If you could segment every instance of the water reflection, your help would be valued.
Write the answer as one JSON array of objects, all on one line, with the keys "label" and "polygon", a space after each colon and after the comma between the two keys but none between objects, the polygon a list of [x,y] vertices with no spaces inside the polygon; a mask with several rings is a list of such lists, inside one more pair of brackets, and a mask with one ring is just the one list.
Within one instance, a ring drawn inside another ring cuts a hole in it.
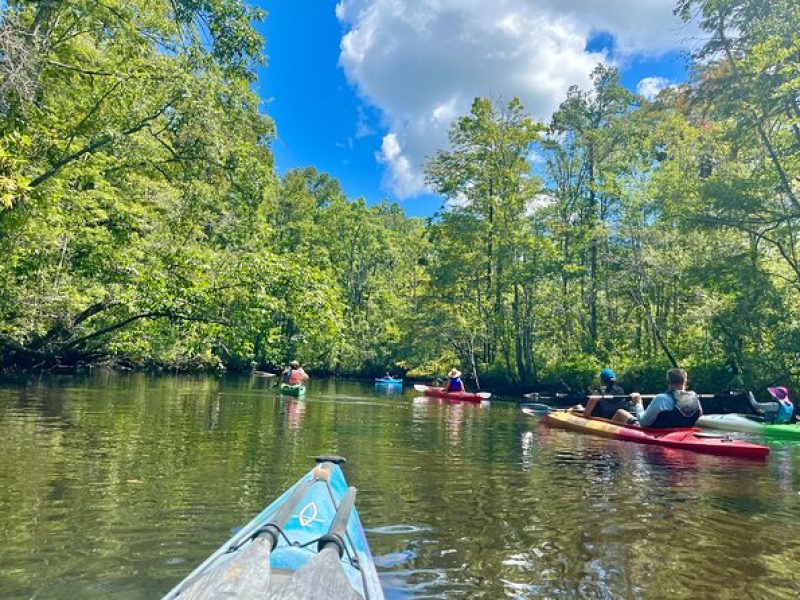
[{"label": "water reflection", "polygon": [[313,455],[334,452],[348,456],[347,477],[359,490],[358,505],[388,598],[443,597],[610,597],[795,597],[800,585],[793,567],[800,558],[800,491],[794,474],[800,457],[798,445],[779,443],[767,465],[608,440],[549,428],[502,402],[466,404],[416,397],[411,388],[391,397],[376,393],[373,384],[314,379],[304,400],[278,396],[265,378],[159,378],[105,375],[95,378],[46,378],[26,386],[0,387],[0,523],[6,539],[0,550],[0,597],[157,597],[309,467]]},{"label": "water reflection", "polygon": [[306,407],[306,405],[304,401],[287,397],[284,401],[284,410],[285,420],[284,422],[290,430],[296,430],[302,425]]}]

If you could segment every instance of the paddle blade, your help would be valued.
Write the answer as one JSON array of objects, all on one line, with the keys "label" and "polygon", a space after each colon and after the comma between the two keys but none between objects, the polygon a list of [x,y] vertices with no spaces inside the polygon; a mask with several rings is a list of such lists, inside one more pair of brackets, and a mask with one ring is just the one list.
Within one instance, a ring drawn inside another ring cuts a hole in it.
[{"label": "paddle blade", "polygon": [[534,416],[538,417],[545,416],[552,411],[551,407],[543,404],[530,403],[532,404],[526,404],[522,406],[522,412],[529,416]]},{"label": "paddle blade", "polygon": [[488,399],[490,398],[492,394],[488,392],[476,392],[476,396],[477,396],[483,399]]},{"label": "paddle blade", "polygon": [[429,387],[423,384],[414,384],[414,389],[419,392],[426,392],[428,388]]}]

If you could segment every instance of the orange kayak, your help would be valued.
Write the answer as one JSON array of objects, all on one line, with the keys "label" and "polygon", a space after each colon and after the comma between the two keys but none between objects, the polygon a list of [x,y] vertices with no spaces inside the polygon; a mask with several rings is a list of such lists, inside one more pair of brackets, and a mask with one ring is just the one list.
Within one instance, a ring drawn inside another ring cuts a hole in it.
[{"label": "orange kayak", "polygon": [[583,432],[609,438],[716,455],[758,460],[765,460],[769,453],[768,447],[728,437],[703,434],[699,428],[659,429],[650,429],[616,423],[605,419],[595,418],[587,418],[579,414],[559,411],[544,415],[544,420],[549,426]]}]

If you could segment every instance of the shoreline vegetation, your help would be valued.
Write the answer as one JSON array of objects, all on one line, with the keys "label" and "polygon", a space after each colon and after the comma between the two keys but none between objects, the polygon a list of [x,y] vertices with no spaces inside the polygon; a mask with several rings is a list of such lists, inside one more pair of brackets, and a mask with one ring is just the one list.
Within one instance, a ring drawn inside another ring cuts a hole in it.
[{"label": "shoreline vegetation", "polygon": [[299,359],[313,372],[380,376],[387,370],[411,379],[431,378],[458,364],[473,389],[588,388],[599,369],[613,365],[626,389],[661,389],[664,369],[678,365],[689,370],[695,389],[753,388],[800,383],[800,253],[800,81],[796,68],[800,8],[795,1],[678,0],[675,15],[703,34],[691,51],[691,79],[648,100],[625,89],[615,68],[597,65],[589,89],[571,87],[548,123],[534,120],[519,100],[478,99],[452,125],[448,144],[424,165],[428,186],[443,198],[443,208],[431,219],[408,218],[398,204],[347,198],[336,179],[309,166],[277,175],[270,147],[276,128],[252,88],[256,67],[265,61],[264,41],[252,25],[267,15],[239,0],[113,1],[8,0],[0,19],[0,302],[0,369],[7,373],[71,368],[88,363],[176,371],[242,372]]}]

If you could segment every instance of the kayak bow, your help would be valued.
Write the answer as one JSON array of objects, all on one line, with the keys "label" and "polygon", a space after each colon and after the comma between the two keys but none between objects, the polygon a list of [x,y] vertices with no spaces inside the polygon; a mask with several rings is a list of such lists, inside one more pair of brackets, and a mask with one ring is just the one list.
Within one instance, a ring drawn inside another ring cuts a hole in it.
[{"label": "kayak bow", "polygon": [[477,402],[491,398],[491,393],[487,392],[479,392],[475,393],[463,392],[448,392],[444,387],[436,387],[419,384],[415,384],[414,389],[419,392],[423,393],[429,397],[443,398],[453,400]]},{"label": "kayak bow", "polygon": [[751,433],[778,438],[800,440],[800,424],[778,424],[766,423],[755,415],[737,414],[702,415],[697,422],[698,426],[719,430]]},{"label": "kayak bow", "polygon": [[372,556],[355,505],[356,489],[347,485],[339,463],[345,460],[339,457],[317,457],[319,464],[246,525],[168,593],[164,596],[164,600],[176,598],[322,598],[342,598],[348,600],[383,600],[383,596]]},{"label": "kayak bow", "polygon": [[573,412],[553,412],[544,416],[544,422],[553,427],[568,429],[610,438],[650,445],[654,445],[716,455],[759,460],[765,460],[769,453],[768,447],[726,437],[709,437],[699,432],[699,428],[654,429],[643,428],[619,424],[605,419],[584,417]]}]

